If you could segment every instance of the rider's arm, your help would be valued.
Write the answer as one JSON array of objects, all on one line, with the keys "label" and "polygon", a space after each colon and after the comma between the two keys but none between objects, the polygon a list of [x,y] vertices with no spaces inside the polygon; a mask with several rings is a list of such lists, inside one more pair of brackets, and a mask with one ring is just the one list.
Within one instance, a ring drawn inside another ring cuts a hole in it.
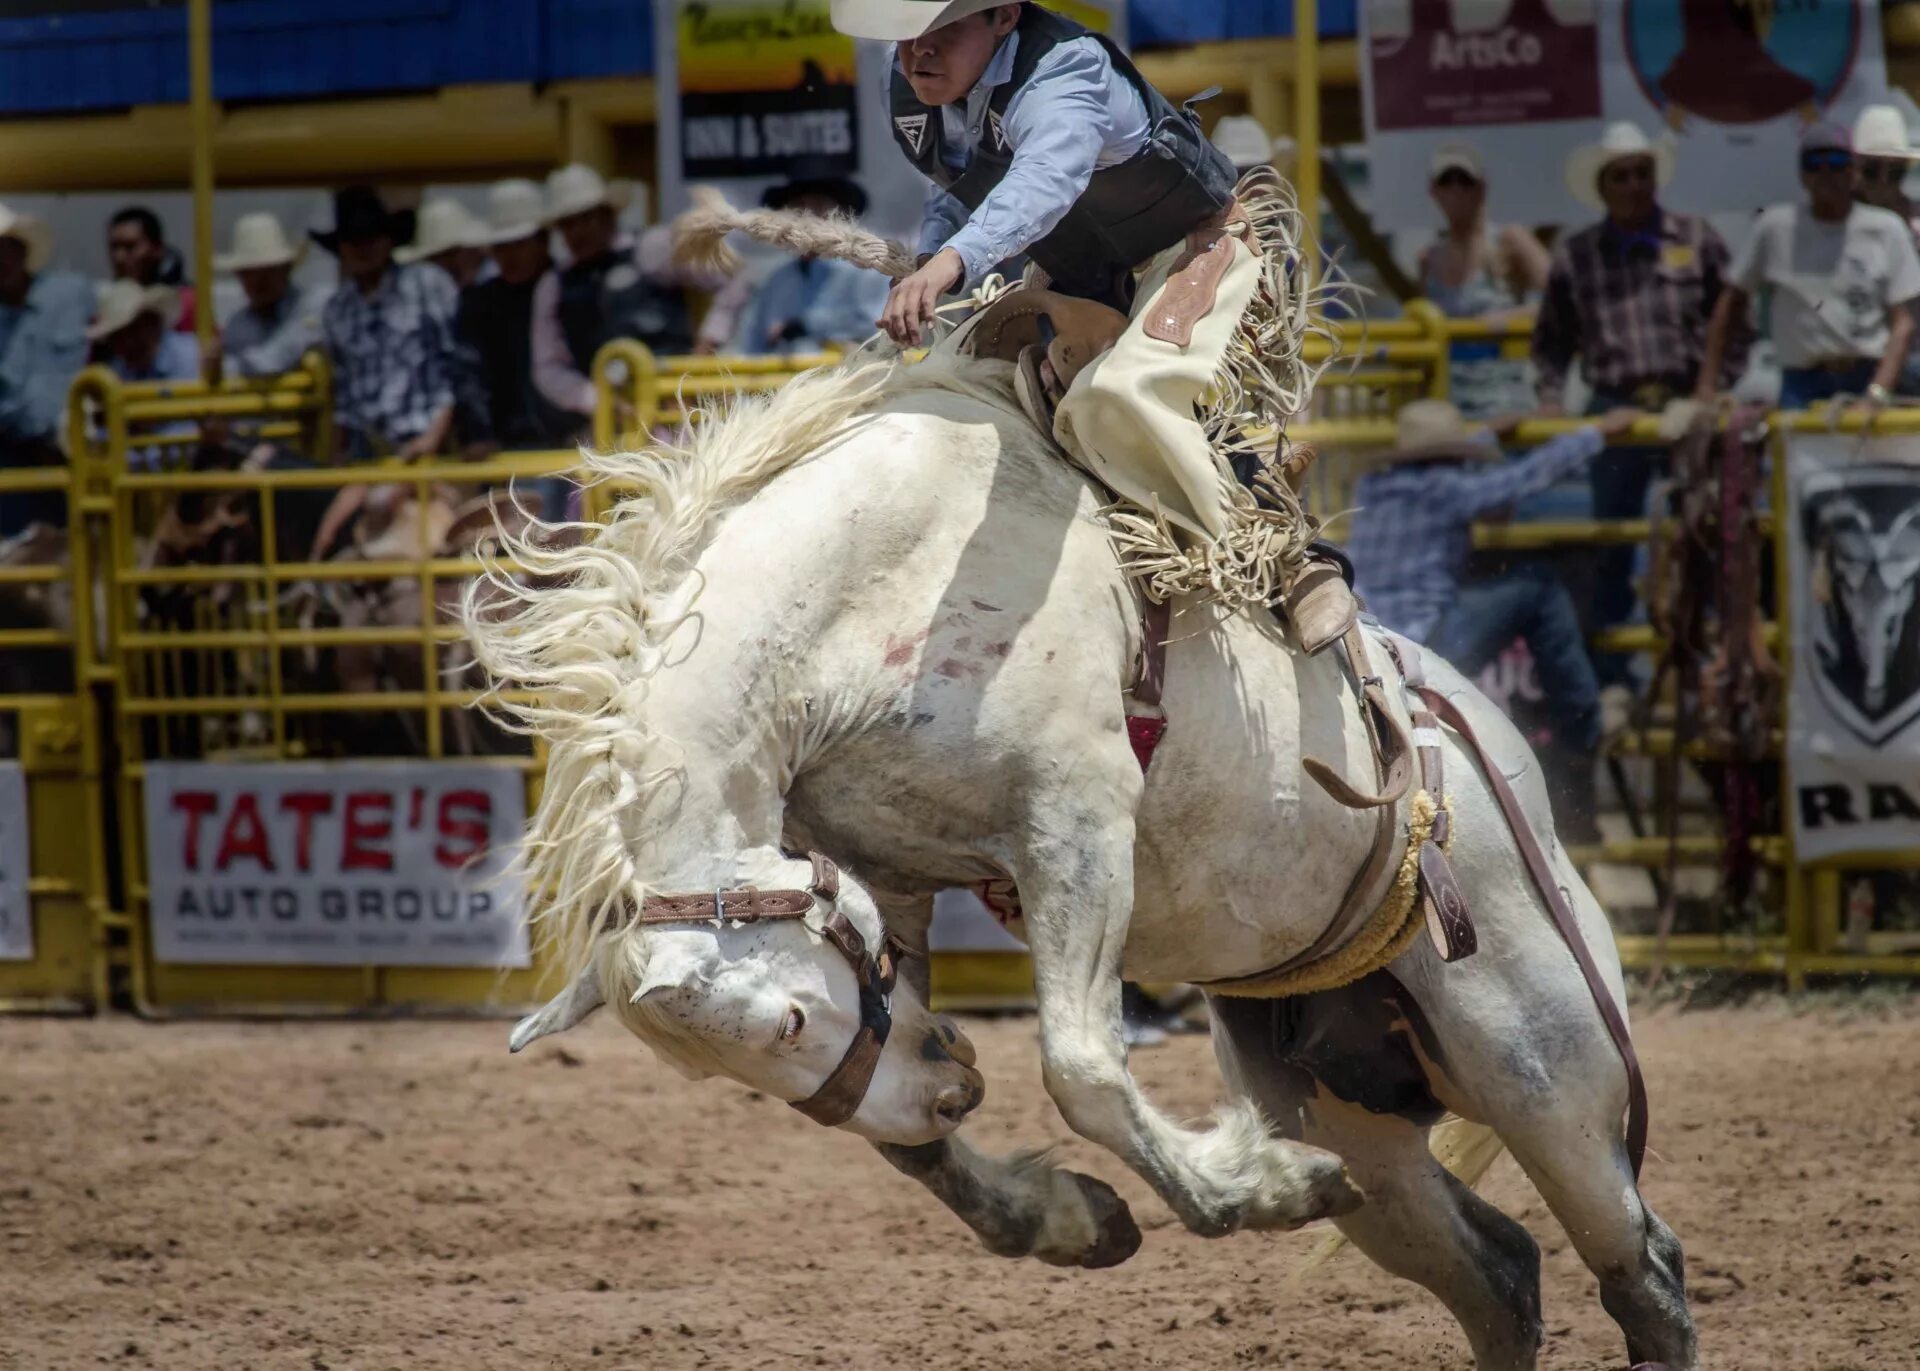
[{"label": "rider's arm", "polygon": [[969,213],[964,204],[941,187],[935,186],[930,190],[924,210],[922,226],[916,249],[917,255],[922,263],[936,253],[967,224]]},{"label": "rider's arm", "polygon": [[1598,425],[1587,425],[1554,438],[1519,459],[1451,473],[1448,484],[1452,498],[1460,503],[1459,513],[1471,518],[1516,503],[1521,499],[1544,490],[1580,470],[1604,449],[1605,441]]}]

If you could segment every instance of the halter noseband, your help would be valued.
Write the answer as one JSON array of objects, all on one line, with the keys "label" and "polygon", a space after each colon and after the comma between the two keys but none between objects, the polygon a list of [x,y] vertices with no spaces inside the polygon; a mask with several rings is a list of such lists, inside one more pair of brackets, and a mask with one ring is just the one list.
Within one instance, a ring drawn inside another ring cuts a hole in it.
[{"label": "halter noseband", "polygon": [[868,951],[861,932],[834,905],[839,889],[839,873],[833,861],[818,853],[809,853],[813,874],[806,890],[719,889],[702,893],[655,896],[645,899],[635,922],[642,925],[686,925],[710,923],[717,929],[733,924],[805,920],[817,899],[831,909],[818,931],[845,957],[855,976],[859,991],[860,1026],[839,1064],[813,1095],[790,1106],[819,1123],[831,1127],[846,1123],[857,1112],[869,1088],[891,1028],[890,998],[895,984],[898,958],[906,949],[888,932],[877,955]]}]

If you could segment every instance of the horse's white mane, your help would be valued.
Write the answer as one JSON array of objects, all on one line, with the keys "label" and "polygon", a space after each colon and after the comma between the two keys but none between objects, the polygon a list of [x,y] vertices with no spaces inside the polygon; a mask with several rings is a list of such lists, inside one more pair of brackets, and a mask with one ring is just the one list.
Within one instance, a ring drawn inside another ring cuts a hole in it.
[{"label": "horse's white mane", "polygon": [[647,801],[678,773],[668,747],[648,726],[643,708],[668,637],[687,615],[699,592],[695,563],[723,515],[884,404],[897,409],[924,391],[967,395],[1024,423],[1006,364],[941,355],[914,365],[866,356],[801,375],[776,393],[734,398],[697,411],[678,436],[637,452],[587,453],[588,482],[631,490],[573,547],[553,547],[503,531],[504,557],[469,586],[462,608],[466,632],[491,683],[486,705],[507,727],[546,739],[548,758],[542,795],[516,863],[535,940],[570,974],[584,965],[598,935],[622,908],[637,907],[646,893],[632,859]]}]

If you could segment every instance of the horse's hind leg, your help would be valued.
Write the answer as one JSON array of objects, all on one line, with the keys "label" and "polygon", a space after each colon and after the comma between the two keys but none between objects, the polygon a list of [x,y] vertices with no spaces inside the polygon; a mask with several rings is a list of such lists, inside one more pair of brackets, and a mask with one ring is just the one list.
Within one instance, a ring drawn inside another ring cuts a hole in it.
[{"label": "horse's hind leg", "polygon": [[[1215,1048],[1230,1086],[1286,1129],[1339,1155],[1367,1197],[1363,1207],[1335,1220],[1342,1233],[1379,1266],[1432,1292],[1458,1320],[1473,1350],[1477,1371],[1533,1371],[1542,1335],[1538,1248],[1525,1230],[1437,1164],[1428,1149],[1428,1121],[1437,1113],[1406,1097],[1394,1102],[1373,1094],[1365,1104],[1345,1101],[1296,1062],[1287,1039],[1318,1036],[1320,1048],[1337,1047],[1343,1065],[1338,1087],[1358,1096],[1347,1084],[1406,1078],[1403,1064],[1380,1057],[1393,1051],[1386,1040],[1331,1044],[1320,1028],[1343,1034],[1342,1026],[1368,1022],[1353,993],[1337,992],[1283,1007],[1260,1000],[1213,1000]],[[1275,1013],[1299,1016],[1278,1034]]]}]

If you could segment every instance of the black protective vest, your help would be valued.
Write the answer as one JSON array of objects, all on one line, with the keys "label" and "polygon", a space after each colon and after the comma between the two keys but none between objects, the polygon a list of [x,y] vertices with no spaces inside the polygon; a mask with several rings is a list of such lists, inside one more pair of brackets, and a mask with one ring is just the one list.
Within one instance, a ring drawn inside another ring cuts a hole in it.
[{"label": "black protective vest", "polygon": [[684,291],[647,282],[630,252],[615,250],[588,261],[571,264],[560,273],[559,321],[576,369],[586,374],[590,370],[594,356],[605,343],[616,338],[635,338],[660,355],[682,355],[692,351],[694,326]]},{"label": "black protective vest", "polygon": [[1002,129],[1008,104],[1029,81],[1042,58],[1060,43],[1091,36],[1106,49],[1116,73],[1137,88],[1148,111],[1149,133],[1143,149],[1125,162],[1095,171],[1085,192],[1053,230],[1028,250],[1032,259],[1052,276],[1056,290],[1126,306],[1131,271],[1225,208],[1231,202],[1238,175],[1232,162],[1209,143],[1192,111],[1175,107],[1143,78],[1124,52],[1112,41],[1034,3],[1027,3],[1016,31],[1019,40],[1011,78],[995,90],[987,106],[987,127],[966,165],[957,171],[949,165],[941,109],[921,103],[896,66],[890,84],[892,131],[896,141],[918,169],[972,210],[977,209],[1012,165],[1013,149]]},{"label": "black protective vest", "polygon": [[507,450],[542,450],[567,446],[582,421],[557,409],[544,399],[533,383],[530,332],[536,281],[514,284],[497,277],[467,287],[462,293],[455,326],[456,336],[471,351],[485,397],[485,413],[470,416],[475,431],[463,438],[490,437]]}]

